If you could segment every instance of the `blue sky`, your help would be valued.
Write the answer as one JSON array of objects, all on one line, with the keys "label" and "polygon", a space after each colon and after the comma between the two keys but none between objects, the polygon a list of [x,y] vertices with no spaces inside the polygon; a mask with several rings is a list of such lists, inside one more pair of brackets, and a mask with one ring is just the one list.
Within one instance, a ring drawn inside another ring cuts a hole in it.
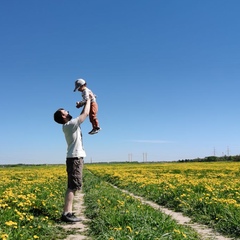
[{"label": "blue sky", "polygon": [[135,0],[131,1],[93,0],[86,1],[78,0],[37,0],[9,1],[3,0],[0,9],[0,72],[1,86],[0,91],[1,109],[0,164],[27,163],[65,163],[66,145],[61,126],[53,122],[53,113],[60,107],[67,109],[75,117],[81,112],[75,108],[75,102],[82,99],[80,93],[73,92],[74,82],[77,78],[85,78],[89,87],[98,97],[99,111],[98,116],[102,131],[95,135],[87,135],[92,126],[87,119],[82,126],[84,144],[87,155],[85,162],[126,161],[130,158],[134,161],[166,161],[202,157],[213,155],[220,156],[226,154],[235,155],[240,154],[239,102],[240,72],[240,18],[239,13],[240,1],[236,0],[181,0]]}]

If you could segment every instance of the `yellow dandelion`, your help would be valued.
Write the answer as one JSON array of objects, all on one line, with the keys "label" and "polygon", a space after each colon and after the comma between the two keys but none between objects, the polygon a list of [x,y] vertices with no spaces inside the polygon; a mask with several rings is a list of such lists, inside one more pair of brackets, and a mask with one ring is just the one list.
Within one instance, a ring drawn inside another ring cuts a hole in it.
[{"label": "yellow dandelion", "polygon": [[121,231],[123,229],[121,227],[117,228],[116,226],[115,228],[112,228],[116,231]]},{"label": "yellow dandelion", "polygon": [[18,223],[11,221],[9,221],[4,223],[8,226],[16,226],[17,224]]},{"label": "yellow dandelion", "polygon": [[2,234],[1,237],[2,240],[7,240],[8,238],[8,234]]},{"label": "yellow dandelion", "polygon": [[174,229],[174,232],[178,234],[182,233],[179,231],[181,230],[176,229]]},{"label": "yellow dandelion", "polygon": [[130,226],[128,226],[125,228],[129,230],[129,232],[132,232],[132,230]]},{"label": "yellow dandelion", "polygon": [[187,237],[186,234],[182,233],[182,235],[185,239]]}]

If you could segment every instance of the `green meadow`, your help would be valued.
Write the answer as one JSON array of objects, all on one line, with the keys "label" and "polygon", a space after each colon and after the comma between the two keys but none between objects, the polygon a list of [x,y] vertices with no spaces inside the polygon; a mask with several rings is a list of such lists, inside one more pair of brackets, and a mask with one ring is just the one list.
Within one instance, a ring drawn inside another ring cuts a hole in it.
[{"label": "green meadow", "polygon": [[[193,220],[207,225],[226,236],[238,239],[240,235],[240,185],[239,181],[240,169],[240,163],[235,162],[217,162],[213,163],[161,163],[141,164],[137,163],[115,164],[86,164],[84,170],[84,182],[83,189],[86,209],[84,214],[90,219],[88,223],[88,231],[84,234],[94,239],[119,240],[129,239],[144,240],[172,239],[176,240],[189,239],[201,239],[195,231],[186,226],[180,225],[168,216],[141,202],[137,199],[121,191],[123,189],[176,211],[179,211],[188,216]],[[4,167],[0,168],[1,181],[0,188],[0,240],[33,239],[65,239],[69,234],[73,234],[74,230],[63,230],[60,218],[62,210],[66,185],[66,178],[65,165],[44,165],[40,166],[24,166]]]}]

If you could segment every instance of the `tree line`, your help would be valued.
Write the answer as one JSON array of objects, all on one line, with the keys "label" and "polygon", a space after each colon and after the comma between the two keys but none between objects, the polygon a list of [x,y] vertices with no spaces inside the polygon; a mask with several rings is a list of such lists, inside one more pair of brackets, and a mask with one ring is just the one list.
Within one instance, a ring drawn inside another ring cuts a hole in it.
[{"label": "tree line", "polygon": [[239,162],[240,160],[240,155],[230,156],[225,155],[220,157],[214,156],[208,156],[203,158],[187,159],[177,160],[180,162],[211,162],[224,161],[228,161]]}]

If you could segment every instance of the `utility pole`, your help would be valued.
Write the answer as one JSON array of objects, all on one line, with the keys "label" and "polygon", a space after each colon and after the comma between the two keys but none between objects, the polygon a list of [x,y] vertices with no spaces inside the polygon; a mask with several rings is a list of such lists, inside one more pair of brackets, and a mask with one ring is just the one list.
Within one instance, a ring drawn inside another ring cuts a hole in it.
[{"label": "utility pole", "polygon": [[147,153],[143,153],[143,162],[147,162]]}]

